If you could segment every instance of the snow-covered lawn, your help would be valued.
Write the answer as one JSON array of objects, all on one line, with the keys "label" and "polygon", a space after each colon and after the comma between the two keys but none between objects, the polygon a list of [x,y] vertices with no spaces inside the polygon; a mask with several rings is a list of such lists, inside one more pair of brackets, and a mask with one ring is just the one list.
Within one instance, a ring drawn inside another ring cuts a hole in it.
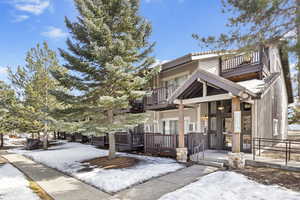
[{"label": "snow-covered lawn", "polygon": [[20,199],[29,200],[40,200],[40,199],[29,187],[29,183],[23,174],[18,170],[10,164],[5,164],[2,166],[0,166],[0,199],[3,200],[22,200]]},{"label": "snow-covered lawn", "polygon": [[233,172],[226,172],[220,171],[205,176],[201,178],[196,182],[189,185],[183,188],[163,196],[159,200],[221,200],[287,200],[300,200],[300,193],[294,192],[290,190],[285,189],[278,186],[269,186],[257,183],[249,179],[243,175]]},{"label": "snow-covered lawn", "polygon": [[107,192],[116,192],[124,189],[136,184],[143,182],[152,178],[160,176],[164,174],[178,170],[184,167],[183,165],[179,164],[173,159],[143,156],[121,153],[118,154],[137,158],[141,161],[134,167],[122,169],[106,169],[94,168],[89,171],[81,170],[88,167],[80,162],[98,157],[109,155],[107,150],[97,149],[90,145],[85,145],[77,143],[67,143],[62,145],[53,147],[46,151],[41,150],[31,151],[20,150],[18,149],[11,150],[11,152],[22,154],[32,159],[37,162],[41,163],[69,174],[83,181],[93,185]]}]

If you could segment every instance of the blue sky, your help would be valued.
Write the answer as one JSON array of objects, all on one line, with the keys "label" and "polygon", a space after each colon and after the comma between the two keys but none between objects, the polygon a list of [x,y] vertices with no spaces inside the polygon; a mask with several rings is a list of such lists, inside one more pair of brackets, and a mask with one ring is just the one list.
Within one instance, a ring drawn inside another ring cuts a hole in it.
[{"label": "blue sky", "polygon": [[[33,47],[38,43],[47,41],[52,49],[57,50],[57,48],[66,48],[65,42],[68,32],[64,24],[64,17],[66,16],[74,20],[77,14],[72,0],[0,0],[0,9],[1,13],[0,24],[1,29],[0,34],[0,79],[6,79],[6,66],[16,67],[18,65],[24,65],[24,61],[25,55],[29,48]],[[191,36],[194,33],[200,33],[203,35],[214,35],[225,31],[226,16],[221,13],[221,7],[220,0],[141,0],[141,15],[150,20],[153,26],[153,33],[150,40],[157,42],[154,54],[157,59],[162,60],[168,60],[193,52],[201,50],[197,43]]]}]

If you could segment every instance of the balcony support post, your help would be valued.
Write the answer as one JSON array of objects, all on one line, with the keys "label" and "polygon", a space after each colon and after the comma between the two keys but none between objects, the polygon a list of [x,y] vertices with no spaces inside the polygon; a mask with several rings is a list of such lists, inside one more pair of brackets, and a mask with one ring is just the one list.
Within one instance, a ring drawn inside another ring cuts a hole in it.
[{"label": "balcony support post", "polygon": [[179,121],[178,125],[179,127],[178,126],[179,134],[179,148],[183,148],[184,146],[184,105],[182,101],[183,100],[180,100],[179,109],[179,119],[178,123]]},{"label": "balcony support post", "polygon": [[180,100],[179,109],[179,119],[178,123],[179,133],[179,139],[178,148],[176,150],[177,160],[180,162],[187,162],[187,148],[185,147],[185,143],[184,126],[184,105],[182,101],[183,100]]}]

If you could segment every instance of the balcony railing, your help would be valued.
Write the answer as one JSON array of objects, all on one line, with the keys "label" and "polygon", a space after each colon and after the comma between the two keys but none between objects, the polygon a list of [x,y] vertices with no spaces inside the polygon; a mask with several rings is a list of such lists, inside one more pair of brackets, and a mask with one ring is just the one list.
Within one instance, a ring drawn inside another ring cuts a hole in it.
[{"label": "balcony railing", "polygon": [[150,106],[166,104],[167,102],[167,100],[173,93],[177,88],[179,86],[174,85],[170,85],[172,86],[157,88],[153,89],[150,93],[150,95],[145,96],[144,99],[144,105],[146,106]]},{"label": "balcony railing", "polygon": [[269,57],[267,51],[267,49],[263,48],[259,50],[253,51],[249,53],[242,54],[237,56],[231,57],[224,59],[222,59],[221,64],[221,75],[223,75],[230,72],[236,71],[240,69],[250,68],[254,68],[256,67],[261,70],[269,69]]}]

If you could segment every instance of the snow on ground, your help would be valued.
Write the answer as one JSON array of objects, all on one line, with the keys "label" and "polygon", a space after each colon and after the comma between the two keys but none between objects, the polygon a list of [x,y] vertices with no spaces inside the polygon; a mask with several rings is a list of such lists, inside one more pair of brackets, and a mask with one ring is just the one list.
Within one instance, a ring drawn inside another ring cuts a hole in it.
[{"label": "snow on ground", "polygon": [[269,186],[258,183],[250,180],[243,175],[233,172],[228,172],[220,171],[205,176],[201,178],[196,182],[186,186],[185,187],[171,193],[162,196],[159,200],[221,200],[275,200],[300,200],[300,193],[297,193],[290,190],[287,190],[278,186]]},{"label": "snow on ground", "polygon": [[29,200],[39,200],[40,198],[28,187],[29,183],[23,174],[18,170],[10,164],[5,164],[2,166],[0,166],[0,200],[22,200],[20,199]]},{"label": "snow on ground", "polygon": [[11,152],[22,154],[32,159],[37,162],[41,163],[69,174],[83,181],[93,185],[107,192],[116,192],[127,188],[131,186],[161,175],[178,170],[184,167],[183,165],[177,163],[173,159],[154,157],[135,155],[131,154],[119,153],[119,155],[124,155],[137,158],[141,160],[136,166],[124,169],[106,169],[94,168],[89,171],[83,171],[87,166],[80,162],[94,158],[108,155],[108,151],[106,150],[97,149],[90,145],[85,145],[77,143],[67,143],[62,145],[53,147],[46,151],[40,150],[28,151],[17,149],[11,150]]}]

